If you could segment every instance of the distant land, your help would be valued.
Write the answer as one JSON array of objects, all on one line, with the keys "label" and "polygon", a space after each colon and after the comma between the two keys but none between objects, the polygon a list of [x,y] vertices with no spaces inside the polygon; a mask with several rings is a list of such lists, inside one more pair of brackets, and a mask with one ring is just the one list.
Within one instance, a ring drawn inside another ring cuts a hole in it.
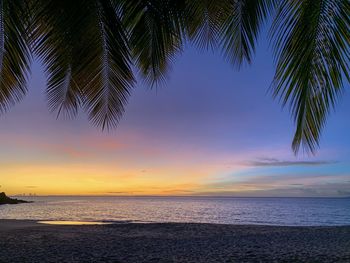
[{"label": "distant land", "polygon": [[0,195],[0,205],[9,204],[15,204],[26,203],[30,203],[30,201],[27,201],[16,199],[11,198],[7,196],[6,195],[4,192],[1,192]]}]

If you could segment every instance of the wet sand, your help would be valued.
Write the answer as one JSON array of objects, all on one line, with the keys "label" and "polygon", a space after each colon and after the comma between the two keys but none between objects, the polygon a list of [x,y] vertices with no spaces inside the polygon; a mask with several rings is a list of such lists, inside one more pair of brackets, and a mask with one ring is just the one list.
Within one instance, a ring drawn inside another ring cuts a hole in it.
[{"label": "wet sand", "polygon": [[350,262],[350,226],[338,227],[291,227],[232,225],[167,223],[138,224],[86,225],[49,225],[39,224],[34,221],[0,220],[0,262],[114,262],[126,262],[130,263],[145,262],[193,262],[197,263],[218,262]]}]

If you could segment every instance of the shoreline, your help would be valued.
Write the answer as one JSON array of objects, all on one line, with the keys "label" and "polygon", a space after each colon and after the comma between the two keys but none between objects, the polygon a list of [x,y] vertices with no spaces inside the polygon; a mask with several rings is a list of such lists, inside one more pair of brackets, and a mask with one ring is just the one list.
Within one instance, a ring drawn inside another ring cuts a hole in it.
[{"label": "shoreline", "polygon": [[6,192],[0,192],[0,205],[12,205],[19,204],[30,203],[33,201],[27,201],[19,199],[13,198],[8,197],[5,193]]},{"label": "shoreline", "polygon": [[124,263],[147,262],[193,262],[197,263],[216,262],[315,262],[316,258],[318,262],[350,262],[350,226],[285,226],[237,225],[190,223],[120,223],[105,225],[54,225],[40,224],[36,221],[30,220],[0,219],[0,262],[120,262]]}]

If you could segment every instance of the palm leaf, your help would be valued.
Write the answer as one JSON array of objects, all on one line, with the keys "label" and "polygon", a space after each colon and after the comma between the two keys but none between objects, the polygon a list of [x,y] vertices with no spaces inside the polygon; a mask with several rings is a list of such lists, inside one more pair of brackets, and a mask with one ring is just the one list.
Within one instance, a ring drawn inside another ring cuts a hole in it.
[{"label": "palm leaf", "polygon": [[214,50],[218,45],[220,41],[220,34],[222,22],[222,16],[227,14],[228,5],[230,1],[226,0],[221,1],[209,0],[199,0],[197,1],[187,1],[186,11],[185,16],[185,26],[189,39],[193,42],[201,49],[210,49]]},{"label": "palm leaf", "polygon": [[126,41],[125,33],[117,16],[111,1],[107,0],[68,1],[42,0],[35,12],[37,16],[35,30],[33,35],[35,51],[42,59],[48,74],[48,82],[47,93],[50,110],[65,114],[70,117],[75,115],[82,104],[86,110],[93,124],[103,128],[108,128],[116,125],[123,112],[133,80],[130,64],[129,51]]},{"label": "palm leaf", "polygon": [[124,1],[121,8],[123,11],[123,23],[128,30],[128,39],[131,49],[134,61],[137,68],[146,81],[151,85],[156,84],[164,80],[167,72],[169,71],[171,63],[177,53],[181,50],[183,27],[183,14],[185,6],[185,1],[177,0],[151,0],[147,1],[141,0]]},{"label": "palm leaf", "polygon": [[29,66],[31,58],[28,43],[27,33],[28,15],[24,1],[18,0],[2,0],[0,3],[0,112],[4,112],[11,106],[22,99],[27,90],[26,86],[27,78],[29,71]]},{"label": "palm leaf", "polygon": [[124,109],[134,83],[134,78],[131,69],[131,59],[127,39],[126,32],[117,14],[116,6],[109,0],[96,0],[95,4],[97,16],[95,26],[91,27],[93,30],[95,38],[91,42],[95,52],[90,62],[87,67],[91,73],[87,79],[87,84],[83,86],[84,105],[89,115],[89,119],[97,126],[108,129],[116,126],[124,111]]},{"label": "palm leaf", "polygon": [[221,43],[225,57],[234,65],[240,67],[244,61],[251,63],[253,54],[255,51],[255,42],[256,42],[261,28],[268,16],[273,11],[275,4],[275,0],[238,0],[236,1],[230,1],[226,4],[221,16],[222,22],[220,35]]},{"label": "palm leaf", "polygon": [[273,85],[275,97],[279,95],[284,105],[289,103],[297,126],[292,145],[294,151],[298,152],[300,145],[307,151],[314,152],[319,143],[320,135],[330,111],[335,105],[338,97],[342,92],[344,76],[349,81],[349,67],[348,63],[350,55],[349,51],[350,37],[350,2],[346,0],[308,0],[296,1],[286,0],[280,4],[278,13],[271,29],[273,33],[275,52],[277,59],[277,68]]},{"label": "palm leaf", "polygon": [[82,101],[82,86],[86,85],[85,80],[94,73],[88,67],[94,55],[92,46],[93,38],[90,36],[94,34],[91,29],[95,21],[92,21],[91,14],[96,16],[95,12],[94,3],[87,1],[84,3],[80,1],[70,1],[64,0],[60,1],[48,0],[38,1],[35,23],[35,30],[33,34],[33,42],[34,50],[41,58],[45,66],[48,77],[47,93],[49,108],[52,112],[62,113],[69,117],[75,116]]}]

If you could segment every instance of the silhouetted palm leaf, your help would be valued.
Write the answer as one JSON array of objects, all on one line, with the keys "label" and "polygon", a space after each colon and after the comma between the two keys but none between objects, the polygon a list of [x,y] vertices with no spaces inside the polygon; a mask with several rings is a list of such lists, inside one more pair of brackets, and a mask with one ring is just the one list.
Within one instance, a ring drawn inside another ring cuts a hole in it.
[{"label": "silhouetted palm leaf", "polygon": [[108,128],[116,126],[124,111],[124,107],[130,94],[130,90],[134,83],[134,78],[130,66],[130,56],[126,33],[116,12],[115,8],[109,0],[96,0],[97,7],[98,21],[95,34],[96,36],[95,46],[96,54],[90,65],[92,68],[88,84],[83,87],[83,91],[85,103],[85,107],[88,111],[90,120],[96,125],[104,128]]},{"label": "silhouetted palm leaf", "polygon": [[23,98],[27,90],[26,85],[27,75],[29,71],[30,57],[28,37],[26,30],[26,26],[28,22],[28,14],[26,11],[27,6],[25,2],[20,0],[4,0],[0,2],[0,112],[4,112],[11,106]]},{"label": "silhouetted palm leaf", "polygon": [[204,49],[212,49],[216,48],[220,41],[220,34],[222,22],[222,16],[225,15],[230,1],[226,0],[221,1],[211,0],[203,0],[201,1],[187,1],[186,13],[185,14],[186,27],[187,33],[191,41],[193,41],[199,48]]},{"label": "silhouetted palm leaf", "polygon": [[272,32],[275,37],[275,51],[278,61],[274,84],[274,95],[282,97],[283,104],[290,103],[297,127],[292,146],[296,153],[301,143],[306,150],[313,152],[318,145],[320,133],[325,123],[328,113],[335,104],[337,98],[343,89],[343,75],[349,80],[349,68],[350,20],[350,2],[346,0],[327,0],[311,1],[305,0],[301,1],[284,1],[280,4],[278,14],[273,22]]},{"label": "silhouetted palm leaf", "polygon": [[264,23],[268,15],[273,9],[275,4],[275,0],[238,0],[234,1],[227,1],[226,7],[224,13],[221,17],[222,21],[221,32],[221,40],[224,53],[228,60],[233,64],[240,67],[244,61],[251,63],[252,59],[252,55],[255,51],[255,47],[258,35],[260,31],[261,27]]},{"label": "silhouetted palm leaf", "polygon": [[123,11],[123,22],[129,33],[129,42],[132,54],[137,67],[148,83],[152,85],[163,80],[176,53],[180,51],[183,40],[184,13],[185,9],[185,1],[181,0],[151,0],[147,1],[141,0],[126,0],[121,7]]},{"label": "silhouetted palm leaf", "polygon": [[87,111],[90,119],[94,124],[103,128],[108,128],[116,125],[123,112],[133,81],[133,77],[130,67],[130,57],[125,34],[113,6],[109,0],[67,1],[43,0],[36,11],[37,18],[35,51],[42,57],[43,62],[47,69],[49,78],[47,91],[50,110],[64,112],[73,117],[77,112],[79,105],[83,105]]},{"label": "silhouetted palm leaf", "polygon": [[47,92],[49,107],[51,111],[65,112],[68,116],[73,116],[77,113],[81,98],[80,90],[75,80],[76,75],[81,68],[80,64],[86,66],[86,62],[80,51],[84,49],[84,45],[81,45],[82,29],[89,29],[86,25],[85,18],[87,8],[79,1],[75,3],[72,1],[63,1],[45,0],[38,3],[34,21],[36,26],[35,29],[34,50],[42,60],[47,72],[48,77]]}]

